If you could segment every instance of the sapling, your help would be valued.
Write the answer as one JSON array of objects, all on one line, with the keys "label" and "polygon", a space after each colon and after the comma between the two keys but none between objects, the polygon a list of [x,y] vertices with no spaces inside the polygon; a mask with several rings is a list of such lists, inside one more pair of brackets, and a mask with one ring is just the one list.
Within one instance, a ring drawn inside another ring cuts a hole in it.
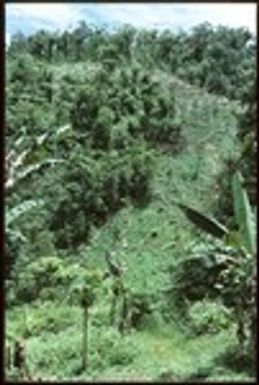
[{"label": "sapling", "polygon": [[85,370],[88,366],[89,362],[88,362],[89,340],[88,342],[89,328],[89,308],[93,305],[96,294],[96,291],[100,283],[101,276],[98,272],[94,271],[88,271],[76,278],[70,289],[70,293],[75,295],[77,300],[79,304],[82,309],[82,370]]}]

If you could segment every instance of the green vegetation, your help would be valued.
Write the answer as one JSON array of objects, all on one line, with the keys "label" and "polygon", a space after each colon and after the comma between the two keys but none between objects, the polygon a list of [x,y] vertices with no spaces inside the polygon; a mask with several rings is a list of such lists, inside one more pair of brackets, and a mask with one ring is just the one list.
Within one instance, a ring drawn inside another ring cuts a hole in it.
[{"label": "green vegetation", "polygon": [[10,380],[34,379],[53,380],[203,381],[252,381],[255,377],[256,283],[255,260],[256,173],[255,157],[255,39],[245,29],[213,28],[207,24],[198,26],[188,33],[179,33],[136,30],[129,25],[111,32],[82,23],[73,30],[61,33],[42,31],[28,37],[18,34],[14,36],[6,54],[6,256],[5,260],[6,314],[6,377]]}]

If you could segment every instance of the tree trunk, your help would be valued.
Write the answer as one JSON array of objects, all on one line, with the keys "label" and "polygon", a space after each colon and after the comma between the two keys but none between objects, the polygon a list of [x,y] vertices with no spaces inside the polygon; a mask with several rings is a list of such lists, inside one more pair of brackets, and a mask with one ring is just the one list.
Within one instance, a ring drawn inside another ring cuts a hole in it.
[{"label": "tree trunk", "polygon": [[115,320],[115,314],[116,306],[117,298],[116,294],[113,293],[111,301],[110,316],[110,323],[112,326]]},{"label": "tree trunk", "polygon": [[85,307],[83,309],[83,321],[82,340],[82,368],[84,371],[87,367],[88,363],[87,358],[88,346],[88,309],[89,308]]},{"label": "tree trunk", "polygon": [[5,356],[6,362],[6,368],[9,372],[12,368],[12,360],[11,356],[12,357],[11,347],[9,344],[6,348]]}]

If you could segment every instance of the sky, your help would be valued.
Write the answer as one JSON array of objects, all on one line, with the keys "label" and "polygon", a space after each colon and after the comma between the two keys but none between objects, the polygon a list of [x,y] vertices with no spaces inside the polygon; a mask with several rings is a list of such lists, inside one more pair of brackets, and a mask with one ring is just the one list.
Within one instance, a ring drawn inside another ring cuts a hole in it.
[{"label": "sky", "polygon": [[256,3],[136,3],[74,3],[6,3],[6,44],[9,45],[11,36],[18,31],[20,31],[27,35],[40,29],[55,30],[61,30],[73,28],[79,21],[83,20],[94,25],[118,26],[125,23],[142,28],[171,29],[175,31],[182,29],[187,30],[193,26],[207,21],[214,26],[221,25],[232,27],[245,27],[255,34],[256,32]]}]

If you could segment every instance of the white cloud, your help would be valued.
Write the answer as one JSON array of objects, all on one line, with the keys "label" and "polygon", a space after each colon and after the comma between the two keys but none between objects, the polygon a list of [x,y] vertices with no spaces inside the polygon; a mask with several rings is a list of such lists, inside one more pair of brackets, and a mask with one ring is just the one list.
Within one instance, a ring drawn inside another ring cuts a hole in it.
[{"label": "white cloud", "polygon": [[100,12],[110,21],[122,23],[129,23],[137,27],[146,27],[146,28],[171,25],[172,23],[172,16],[177,16],[177,8],[171,4],[151,4],[147,3],[129,4],[130,3],[124,4],[102,4],[102,7],[100,7]]},{"label": "white cloud", "polygon": [[106,17],[113,21],[124,23],[131,23],[138,27],[153,27],[164,28],[169,26],[179,28],[187,28],[203,22],[207,21],[216,26],[220,24],[232,27],[238,27],[242,26],[247,28],[254,33],[256,32],[256,4],[238,3],[196,3],[188,4],[180,3],[176,4],[168,3],[163,4],[159,3],[125,4],[105,4],[99,5]]},{"label": "white cloud", "polygon": [[194,4],[190,5],[190,7],[194,13],[194,20],[197,19],[197,20],[206,19],[214,25],[224,25],[232,27],[245,27],[255,34],[256,32],[256,4],[252,3],[223,3],[219,4],[211,3],[203,4]]},{"label": "white cloud", "polygon": [[164,29],[162,28],[186,29],[203,22],[207,21],[216,26],[220,24],[232,27],[246,27],[255,34],[256,32],[256,3],[160,3],[64,3],[10,3],[6,5],[7,15],[7,30],[8,24],[18,28],[22,25],[21,20],[27,20],[28,25],[34,29],[45,28],[52,28],[63,29],[76,24],[80,20],[97,23],[128,23],[138,27]]},{"label": "white cloud", "polygon": [[75,24],[79,20],[81,15],[81,11],[80,4],[76,6],[71,3],[18,3],[6,4],[7,25],[9,20],[15,19],[19,20],[19,18],[28,19],[31,25],[38,28],[45,27],[54,27],[58,29],[63,29],[69,26]]}]

